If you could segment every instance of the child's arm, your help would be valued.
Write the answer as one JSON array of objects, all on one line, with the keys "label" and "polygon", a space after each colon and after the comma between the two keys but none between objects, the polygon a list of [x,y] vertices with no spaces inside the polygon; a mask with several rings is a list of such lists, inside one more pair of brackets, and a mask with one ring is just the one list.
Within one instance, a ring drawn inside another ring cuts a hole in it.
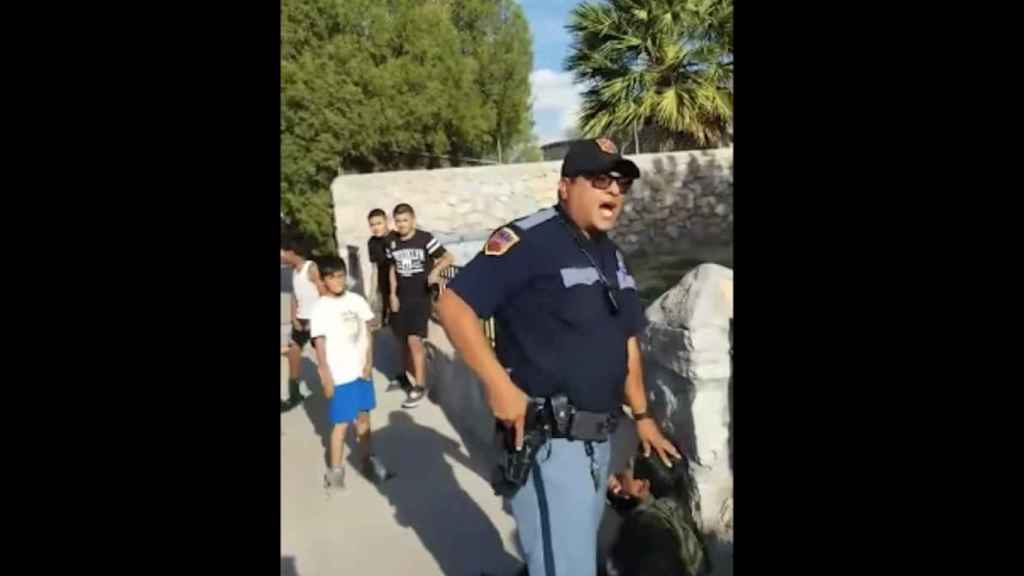
[{"label": "child's arm", "polygon": [[363,377],[372,381],[373,358],[373,323],[375,319],[374,313],[365,299],[359,297],[359,306],[357,311],[359,318],[363,321],[366,330],[362,337],[367,338],[367,349],[363,373]]},{"label": "child's arm", "polygon": [[334,388],[334,380],[327,363],[325,347],[326,337],[322,336],[314,338],[314,344],[317,358],[318,370],[325,395],[328,399],[333,396]]},{"label": "child's arm", "polygon": [[315,262],[311,262],[307,275],[310,281],[314,283],[320,296],[327,295],[327,290],[320,276],[318,268]]},{"label": "child's arm", "polygon": [[436,260],[428,278],[428,284],[435,284],[440,282],[440,274],[446,269],[454,264],[454,257],[451,253],[446,251],[441,257]]},{"label": "child's arm", "polygon": [[399,312],[399,301],[397,295],[397,280],[394,261],[392,261],[389,267],[390,289],[390,299],[391,311],[395,313]]},{"label": "child's arm", "polygon": [[327,324],[331,319],[325,317],[325,310],[319,305],[314,307],[310,324],[310,330],[317,358],[318,371],[325,395],[328,399],[333,396],[335,382],[327,361],[326,354],[326,328]]},{"label": "child's arm", "polygon": [[371,263],[371,271],[367,291],[366,290],[367,297],[371,302],[375,302],[378,297],[378,267]]},{"label": "child's arm", "polygon": [[372,381],[373,359],[373,346],[372,321],[368,321],[365,325],[366,326],[368,343],[363,375],[365,379]]},{"label": "child's arm", "polygon": [[430,235],[425,249],[434,262],[432,268],[428,276],[428,284],[440,284],[440,274],[454,263],[454,256],[444,248],[436,238]]},{"label": "child's arm", "polygon": [[297,317],[297,310],[298,306],[297,301],[297,297],[293,286],[293,290],[291,294],[291,322],[293,326],[293,329],[297,330],[301,329],[300,321]]}]

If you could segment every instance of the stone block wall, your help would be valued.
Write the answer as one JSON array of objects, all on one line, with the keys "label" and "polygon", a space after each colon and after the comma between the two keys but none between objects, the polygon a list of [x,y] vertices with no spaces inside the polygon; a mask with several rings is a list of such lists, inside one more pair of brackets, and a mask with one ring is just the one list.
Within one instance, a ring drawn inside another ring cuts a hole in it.
[{"label": "stone block wall", "polygon": [[[351,269],[358,258],[362,273],[352,274],[357,278],[368,278],[369,264],[365,251],[368,234],[366,216],[372,208],[382,208],[390,214],[396,204],[406,202],[415,208],[419,226],[440,236],[482,235],[507,222],[556,203],[561,161],[520,164],[347,175],[337,177],[332,184],[337,242]],[[628,196],[619,224],[612,236],[627,254],[641,250],[647,253],[673,252],[685,244],[732,244],[732,214],[733,148],[712,150],[645,154],[628,157],[640,167],[642,176]]]},{"label": "stone block wall", "polygon": [[627,254],[642,250],[648,253],[670,253],[678,249],[681,244],[731,244],[733,232],[733,150],[730,148],[706,151],[640,155],[632,158],[641,169],[641,179],[634,186],[628,197],[618,223],[611,236]]}]

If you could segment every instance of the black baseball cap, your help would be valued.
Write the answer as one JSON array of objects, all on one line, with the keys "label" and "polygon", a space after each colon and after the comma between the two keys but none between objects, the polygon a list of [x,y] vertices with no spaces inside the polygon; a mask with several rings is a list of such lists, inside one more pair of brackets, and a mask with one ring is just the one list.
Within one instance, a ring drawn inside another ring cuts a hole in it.
[{"label": "black baseball cap", "polygon": [[562,164],[561,173],[562,177],[573,177],[583,174],[604,174],[616,172],[627,178],[637,178],[641,175],[637,165],[619,154],[614,142],[607,138],[578,140],[571,143]]}]

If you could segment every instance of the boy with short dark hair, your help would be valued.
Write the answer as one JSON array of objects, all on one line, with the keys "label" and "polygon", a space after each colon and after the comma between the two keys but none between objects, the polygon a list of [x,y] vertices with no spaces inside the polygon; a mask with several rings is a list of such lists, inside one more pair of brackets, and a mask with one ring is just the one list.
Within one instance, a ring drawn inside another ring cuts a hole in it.
[{"label": "boy with short dark hair", "polygon": [[425,393],[425,352],[423,341],[426,336],[432,304],[430,285],[439,284],[441,272],[453,264],[454,258],[429,232],[416,229],[415,212],[409,204],[402,203],[396,206],[393,212],[396,231],[388,241],[388,255],[390,262],[390,304],[393,315],[392,326],[402,349],[403,365],[406,370],[412,373],[415,381],[401,407],[409,409],[418,406]]},{"label": "boy with short dark hair", "polygon": [[369,412],[376,404],[372,379],[373,357],[369,323],[375,318],[365,298],[346,289],[346,265],[340,258],[334,257],[323,260],[320,270],[325,289],[312,314],[310,332],[315,345],[321,382],[329,404],[329,418],[333,427],[330,434],[329,449],[330,468],[325,476],[325,487],[336,489],[344,488],[343,446],[345,434],[350,423],[356,422],[357,444],[364,446],[363,470],[372,481],[379,482],[388,479],[389,474],[373,454],[370,442],[370,427]]},{"label": "boy with short dark hair", "polygon": [[[380,327],[389,326],[392,317],[390,302],[390,262],[387,254],[389,241],[394,232],[388,224],[387,214],[383,209],[375,208],[368,213],[368,222],[371,235],[367,242],[368,254],[371,264],[375,264],[371,272],[368,294],[372,294],[371,307],[375,312],[380,314]],[[412,387],[405,374],[404,365],[397,374],[389,375],[389,385],[385,391],[392,391],[400,388],[408,391]]]},{"label": "boy with short dark hair", "polygon": [[380,326],[388,326],[390,308],[389,304],[390,286],[389,262],[387,256],[387,249],[388,239],[391,232],[388,225],[386,212],[382,209],[376,208],[370,211],[367,218],[371,236],[367,242],[368,256],[372,266],[368,294],[373,295],[374,299],[372,308],[376,310],[380,306]]}]

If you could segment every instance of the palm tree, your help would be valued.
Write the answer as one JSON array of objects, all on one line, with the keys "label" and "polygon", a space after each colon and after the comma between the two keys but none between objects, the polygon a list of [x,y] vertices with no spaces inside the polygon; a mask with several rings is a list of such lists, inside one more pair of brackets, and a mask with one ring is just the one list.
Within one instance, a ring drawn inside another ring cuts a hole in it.
[{"label": "palm tree", "polygon": [[573,9],[567,29],[573,34],[572,52],[565,62],[566,70],[573,72],[576,80],[586,85],[579,121],[581,131],[588,136],[607,134],[633,135],[635,130],[680,136],[701,146],[720,144],[732,117],[733,0],[607,0],[597,4],[586,2]]}]

